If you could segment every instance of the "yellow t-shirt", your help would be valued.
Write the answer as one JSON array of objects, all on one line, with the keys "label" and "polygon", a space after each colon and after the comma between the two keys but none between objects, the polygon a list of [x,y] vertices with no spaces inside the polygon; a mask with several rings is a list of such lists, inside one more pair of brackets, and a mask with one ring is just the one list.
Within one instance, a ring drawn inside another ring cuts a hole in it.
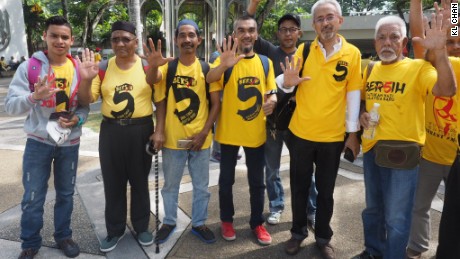
[{"label": "yellow t-shirt", "polygon": [[434,96],[431,92],[427,96],[425,109],[426,113],[426,138],[425,145],[423,148],[423,158],[432,162],[445,165],[452,165],[456,155],[457,143],[457,115],[456,111],[457,107],[457,97],[442,97]]},{"label": "yellow t-shirt", "polygon": [[96,62],[99,62],[102,58],[100,53],[95,53],[94,56]]},{"label": "yellow t-shirt", "polygon": [[74,67],[71,60],[67,59],[66,63],[61,66],[51,66],[53,72],[48,79],[49,81],[55,78],[55,87],[63,90],[58,92],[57,92],[55,96],[56,106],[56,112],[65,111],[69,111],[71,107],[68,107],[70,99],[72,93],[70,92],[74,74]]},{"label": "yellow t-shirt", "polygon": [[423,146],[425,139],[425,100],[427,95],[432,89],[437,79],[437,73],[434,67],[428,62],[419,59],[415,60],[408,58],[404,58],[403,60],[389,65],[383,65],[379,62],[375,63],[371,75],[367,80],[363,78],[363,84],[365,87],[362,95],[366,102],[366,110],[369,111],[375,102],[380,103],[379,114],[380,112],[380,119],[375,131],[375,136],[373,140],[362,138],[362,146],[363,152],[369,151],[375,144],[379,140],[400,140],[416,142]]},{"label": "yellow t-shirt", "polygon": [[[346,100],[347,92],[361,89],[362,84],[361,71],[361,55],[358,49],[346,41],[341,35],[342,48],[326,61],[324,56],[318,43],[318,39],[312,42],[309,55],[304,65],[302,76],[310,76],[311,80],[302,82],[297,88],[296,97],[297,105],[290,123],[289,128],[295,135],[303,139],[319,142],[335,142],[344,140],[345,128],[345,122]],[[300,45],[295,54],[296,58],[302,58],[302,54],[304,45]]]},{"label": "yellow t-shirt", "polygon": [[[197,58],[191,66],[185,66],[179,62],[178,63],[176,74],[172,83],[174,85],[169,88],[166,110],[165,129],[166,140],[164,146],[171,149],[179,149],[176,142],[180,139],[186,139],[201,132],[208,118],[209,113],[208,102],[206,95],[205,77],[202,71],[200,63]],[[166,64],[158,69],[162,74],[162,80],[155,85],[154,101],[157,102],[164,100],[166,97],[166,81],[168,64]],[[210,130],[207,137],[203,145],[203,149],[209,148],[212,141],[212,134]],[[209,92],[221,90],[217,86],[210,87]]]},{"label": "yellow t-shirt", "polygon": [[111,118],[136,118],[148,116],[153,113],[152,98],[152,88],[146,81],[146,77],[141,60],[138,56],[136,62],[129,70],[123,70],[119,69],[115,62],[115,56],[108,61],[108,66],[102,84],[98,75],[92,82],[92,90],[93,100],[97,100],[101,95],[102,99],[101,113],[105,116]]},{"label": "yellow t-shirt", "polygon": [[[216,140],[221,143],[230,145],[250,147],[258,147],[265,143],[266,137],[265,116],[261,107],[265,101],[264,95],[268,92],[276,89],[276,86],[272,61],[269,59],[269,71],[266,78],[260,57],[256,54],[254,56],[241,59],[234,67],[227,83],[226,86],[223,86],[223,74],[220,80],[211,84],[216,86],[223,90],[223,96],[220,116],[218,120],[216,132]],[[211,66],[211,68],[216,67],[220,64],[220,58],[217,58]]]}]

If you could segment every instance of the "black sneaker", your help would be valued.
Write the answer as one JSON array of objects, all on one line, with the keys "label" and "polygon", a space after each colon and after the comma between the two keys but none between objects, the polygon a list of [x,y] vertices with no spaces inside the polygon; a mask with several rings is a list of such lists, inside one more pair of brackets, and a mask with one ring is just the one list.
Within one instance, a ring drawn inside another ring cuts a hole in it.
[{"label": "black sneaker", "polygon": [[161,244],[167,241],[167,240],[170,236],[170,235],[173,231],[175,229],[176,225],[173,225],[163,224],[156,235],[155,240],[156,241],[160,244]]},{"label": "black sneaker", "polygon": [[18,259],[33,259],[34,257],[38,252],[38,250],[30,248],[28,249],[26,249],[22,250],[21,254],[19,255]]},{"label": "black sneaker", "polygon": [[63,252],[67,257],[72,258],[77,257],[80,253],[80,249],[78,245],[70,238],[69,239],[65,239],[58,242],[57,244],[59,249],[63,251]]},{"label": "black sneaker", "polygon": [[210,244],[208,243],[212,243],[216,242],[216,239],[212,231],[205,225],[200,225],[202,226],[192,227],[192,233],[196,235],[198,237],[204,242]]},{"label": "black sneaker", "polygon": [[366,250],[364,251],[360,254],[352,258],[353,259],[381,259],[384,257],[380,256],[376,256],[372,255],[367,251]]}]

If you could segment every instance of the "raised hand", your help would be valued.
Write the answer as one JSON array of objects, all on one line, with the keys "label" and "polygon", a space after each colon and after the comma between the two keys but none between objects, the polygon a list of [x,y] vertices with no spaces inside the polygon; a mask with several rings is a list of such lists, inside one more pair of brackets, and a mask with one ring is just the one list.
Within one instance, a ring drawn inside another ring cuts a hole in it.
[{"label": "raised hand", "polygon": [[240,60],[246,56],[243,54],[237,56],[238,40],[237,38],[234,39],[233,46],[232,43],[232,37],[230,36],[229,35],[228,40],[225,38],[223,39],[222,48],[217,44],[216,45],[217,49],[220,54],[220,65],[226,68],[232,67],[233,66]]},{"label": "raised hand", "polygon": [[77,55],[76,59],[79,66],[79,71],[81,79],[82,80],[91,80],[97,76],[99,70],[98,63],[97,61],[96,63],[94,56],[94,52],[89,50],[87,47],[82,53],[82,61]]},{"label": "raised hand", "polygon": [[437,13],[431,15],[431,24],[428,23],[428,19],[424,16],[424,28],[426,37],[423,40],[419,37],[414,37],[412,41],[419,42],[426,50],[440,50],[445,49],[447,26],[443,22],[443,15],[439,13],[439,8]]},{"label": "raised hand", "polygon": [[281,61],[280,64],[281,68],[284,74],[284,82],[283,86],[286,87],[291,87],[299,85],[301,82],[306,81],[312,79],[309,77],[302,77],[302,79],[299,75],[299,72],[301,68],[301,62],[303,62],[300,58],[296,60],[295,61],[295,57],[292,57],[291,61],[289,61],[289,57],[285,57],[285,66]]},{"label": "raised hand", "polygon": [[32,94],[32,98],[36,100],[42,100],[47,99],[54,95],[57,92],[63,90],[57,87],[54,87],[55,79],[52,79],[52,80],[48,82],[48,76],[45,75],[43,79],[42,80],[39,76],[37,81],[34,85],[34,91]]},{"label": "raised hand", "polygon": [[158,67],[163,65],[175,59],[172,57],[167,58],[163,57],[161,50],[162,46],[161,40],[158,40],[156,49],[151,37],[148,40],[149,45],[149,49],[145,43],[143,43],[143,45],[144,55],[140,57],[146,59],[149,65],[149,67]]},{"label": "raised hand", "polygon": [[450,23],[451,14],[451,3],[458,3],[458,1],[456,0],[441,0],[440,4],[439,5],[436,1],[434,4],[434,7],[437,14],[442,14],[444,19],[443,22],[446,23],[445,25],[450,27],[451,26],[455,26]]}]

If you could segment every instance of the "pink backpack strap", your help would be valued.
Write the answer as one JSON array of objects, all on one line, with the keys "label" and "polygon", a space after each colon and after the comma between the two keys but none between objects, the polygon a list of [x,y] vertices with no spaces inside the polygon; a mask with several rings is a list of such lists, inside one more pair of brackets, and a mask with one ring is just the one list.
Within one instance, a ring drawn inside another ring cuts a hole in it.
[{"label": "pink backpack strap", "polygon": [[78,62],[69,54],[67,54],[67,58],[69,58],[73,65],[76,71],[77,79],[77,81],[76,86],[74,90],[71,94],[69,104],[72,103],[72,102],[76,95],[78,91],[79,86],[81,79],[80,75],[79,70]]},{"label": "pink backpack strap", "polygon": [[34,57],[32,57],[29,59],[28,68],[28,74],[29,88],[31,92],[34,92],[34,85],[38,80],[41,70],[41,61]]}]

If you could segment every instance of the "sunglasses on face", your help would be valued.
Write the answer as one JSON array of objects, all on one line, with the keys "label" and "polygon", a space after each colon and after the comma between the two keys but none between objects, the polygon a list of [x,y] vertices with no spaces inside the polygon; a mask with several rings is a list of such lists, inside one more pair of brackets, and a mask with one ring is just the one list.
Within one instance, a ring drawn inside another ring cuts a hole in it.
[{"label": "sunglasses on face", "polygon": [[117,43],[122,42],[123,44],[127,44],[132,41],[136,39],[137,38],[132,38],[132,39],[128,37],[115,37],[110,39],[112,43]]}]

